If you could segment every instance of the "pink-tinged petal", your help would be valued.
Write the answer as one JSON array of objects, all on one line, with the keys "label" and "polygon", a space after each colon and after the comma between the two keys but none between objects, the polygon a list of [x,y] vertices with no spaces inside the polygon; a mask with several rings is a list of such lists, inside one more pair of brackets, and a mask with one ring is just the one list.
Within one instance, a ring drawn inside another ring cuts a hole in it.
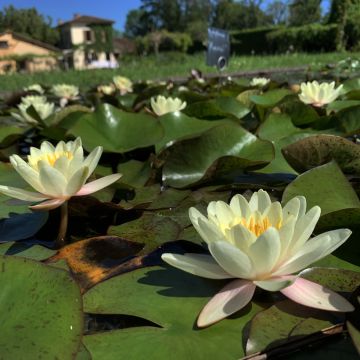
[{"label": "pink-tinged petal", "polygon": [[256,287],[251,281],[237,279],[228,284],[208,302],[199,315],[197,322],[198,327],[205,327],[215,323],[225,318],[246,306],[251,300],[254,294]]},{"label": "pink-tinged petal", "polygon": [[66,200],[64,199],[52,199],[43,202],[37,205],[30,206],[30,209],[37,211],[46,211],[54,209],[62,205]]},{"label": "pink-tinged petal", "polygon": [[210,255],[202,254],[197,254],[187,253],[184,255],[168,253],[164,253],[161,257],[163,261],[177,268],[192,274],[202,277],[213,279],[224,279],[233,278],[233,276],[225,272],[216,262]]},{"label": "pink-tinged petal", "polygon": [[123,174],[112,174],[96,180],[86,184],[73,196],[82,196],[90,194],[100,190],[106,187],[119,180],[122,175]]},{"label": "pink-tinged petal", "polygon": [[48,197],[42,194],[34,192],[27,191],[19,188],[17,188],[6,186],[2,186],[1,184],[0,189],[0,193],[7,195],[7,196],[26,201],[41,201],[47,199]]},{"label": "pink-tinged petal", "polygon": [[354,311],[353,305],[344,298],[335,292],[322,286],[318,284],[302,278],[298,278],[292,285],[281,290],[284,295],[294,301],[305,306],[306,306],[323,310],[343,312],[349,312]]},{"label": "pink-tinged petal", "polygon": [[274,277],[266,280],[258,281],[254,281],[254,284],[259,287],[265,290],[270,291],[278,291],[284,288],[289,286],[295,282],[298,276],[294,276],[290,275],[288,276],[284,276]]}]

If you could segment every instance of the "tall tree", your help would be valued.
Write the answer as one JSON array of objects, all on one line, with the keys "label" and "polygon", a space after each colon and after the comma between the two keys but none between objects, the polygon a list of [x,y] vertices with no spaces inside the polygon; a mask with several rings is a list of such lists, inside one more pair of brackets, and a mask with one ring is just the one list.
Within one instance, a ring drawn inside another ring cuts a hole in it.
[{"label": "tall tree", "polygon": [[233,30],[240,30],[250,28],[255,28],[261,26],[269,25],[271,22],[271,17],[265,14],[261,7],[261,1],[247,0],[238,1],[230,0],[218,0],[215,6],[215,11],[213,25],[224,29]]},{"label": "tall tree", "polygon": [[289,7],[289,24],[292,26],[299,26],[317,22],[319,22],[321,18],[321,0],[293,0]]},{"label": "tall tree", "polygon": [[4,7],[0,13],[0,31],[11,30],[18,33],[26,35],[38,40],[51,44],[56,44],[59,38],[59,34],[57,29],[52,28],[52,21],[50,17],[45,17],[37,12],[36,8],[22,9],[17,9],[11,5],[7,7]]},{"label": "tall tree", "polygon": [[125,36],[132,38],[134,38],[138,36],[143,36],[145,35],[152,30],[152,23],[148,23],[145,11],[142,9],[133,9],[135,10],[130,10],[127,14],[125,25]]},{"label": "tall tree", "polygon": [[286,0],[275,0],[268,4],[266,11],[267,15],[272,19],[272,23],[276,25],[285,24],[287,23],[289,14],[288,7],[288,1]]}]

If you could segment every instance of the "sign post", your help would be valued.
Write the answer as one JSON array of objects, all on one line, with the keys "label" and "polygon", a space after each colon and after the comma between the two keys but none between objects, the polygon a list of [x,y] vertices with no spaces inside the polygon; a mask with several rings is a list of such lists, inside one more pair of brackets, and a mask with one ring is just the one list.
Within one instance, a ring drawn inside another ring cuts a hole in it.
[{"label": "sign post", "polygon": [[208,28],[208,44],[206,62],[208,66],[216,66],[220,71],[225,69],[228,64],[230,55],[230,37],[228,32],[224,30],[215,28]]}]

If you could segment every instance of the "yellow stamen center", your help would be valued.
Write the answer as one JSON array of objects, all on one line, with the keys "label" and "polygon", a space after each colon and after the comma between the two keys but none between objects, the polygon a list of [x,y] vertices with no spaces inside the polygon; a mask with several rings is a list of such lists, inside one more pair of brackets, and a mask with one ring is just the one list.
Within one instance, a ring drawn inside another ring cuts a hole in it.
[{"label": "yellow stamen center", "polygon": [[247,228],[247,229],[258,237],[263,233],[270,227],[273,227],[277,229],[281,229],[282,223],[281,219],[279,220],[277,224],[272,224],[270,220],[267,216],[262,218],[257,218],[253,215],[248,218],[249,219],[242,218],[238,218],[236,222],[231,226],[234,226],[240,224]]},{"label": "yellow stamen center", "polygon": [[29,165],[33,167],[33,168],[37,168],[38,166],[39,161],[44,161],[48,163],[49,165],[53,167],[56,161],[60,158],[64,156],[69,160],[73,160],[73,153],[69,151],[64,151],[62,152],[46,153],[41,155],[41,156],[34,158],[29,157]]}]

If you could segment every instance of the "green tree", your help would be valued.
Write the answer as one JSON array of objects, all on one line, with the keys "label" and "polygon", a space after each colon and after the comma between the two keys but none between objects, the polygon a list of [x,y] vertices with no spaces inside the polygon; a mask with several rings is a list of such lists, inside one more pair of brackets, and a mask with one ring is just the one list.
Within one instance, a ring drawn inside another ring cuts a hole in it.
[{"label": "green tree", "polygon": [[11,30],[18,33],[29,36],[35,39],[54,45],[58,42],[59,34],[57,29],[52,28],[52,21],[50,17],[45,17],[37,12],[36,8],[22,9],[17,9],[11,5],[7,7],[4,7],[0,13],[0,31]]},{"label": "green tree", "polygon": [[138,37],[139,36],[143,36],[150,32],[152,28],[152,24],[147,22],[146,14],[145,10],[141,9],[136,9],[129,11],[127,14],[125,25],[125,36],[132,38]]},{"label": "green tree", "polygon": [[288,20],[289,13],[288,8],[288,1],[280,0],[275,0],[268,4],[267,8],[266,9],[266,13],[271,19],[273,24],[275,25],[286,24]]},{"label": "green tree", "polygon": [[228,0],[218,0],[215,6],[215,11],[213,25],[220,28],[230,30],[239,30],[269,25],[271,22],[271,17],[265,14],[261,7],[261,1],[247,0],[240,1]]},{"label": "green tree", "polygon": [[289,7],[289,24],[292,26],[299,26],[312,23],[319,22],[321,18],[321,0],[293,0]]}]

